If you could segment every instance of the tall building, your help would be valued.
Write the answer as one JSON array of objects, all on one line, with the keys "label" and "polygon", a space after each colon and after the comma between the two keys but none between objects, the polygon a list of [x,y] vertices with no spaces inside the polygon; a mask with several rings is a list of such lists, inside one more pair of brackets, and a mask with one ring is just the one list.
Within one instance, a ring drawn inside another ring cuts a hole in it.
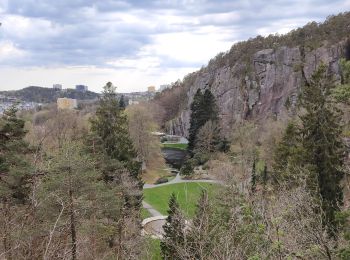
[{"label": "tall building", "polygon": [[58,98],[57,101],[57,105],[58,109],[67,109],[71,110],[77,108],[77,101],[76,99],[66,98]]},{"label": "tall building", "polygon": [[62,85],[60,84],[53,84],[53,89],[57,89],[62,90]]},{"label": "tall building", "polygon": [[155,91],[155,86],[149,86],[148,88],[148,92],[154,93],[156,90]]},{"label": "tall building", "polygon": [[76,85],[75,87],[76,91],[83,92],[89,91],[88,90],[88,86],[84,85]]},{"label": "tall building", "polygon": [[159,90],[160,92],[171,87],[171,85],[169,84],[162,84],[164,85],[160,85]]}]

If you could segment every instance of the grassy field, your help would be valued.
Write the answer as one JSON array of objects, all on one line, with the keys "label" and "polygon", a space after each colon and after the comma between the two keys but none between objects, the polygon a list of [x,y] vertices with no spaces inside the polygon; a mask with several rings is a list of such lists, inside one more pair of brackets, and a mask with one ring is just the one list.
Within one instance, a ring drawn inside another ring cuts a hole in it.
[{"label": "grassy field", "polygon": [[145,219],[151,217],[151,215],[147,209],[143,208],[141,210],[141,215],[142,219]]},{"label": "grassy field", "polygon": [[200,182],[193,182],[191,183],[180,183],[168,185],[163,186],[144,190],[144,200],[151,205],[157,210],[163,214],[167,215],[168,206],[168,202],[170,195],[174,192],[177,197],[180,206],[184,213],[188,217],[192,217],[194,214],[196,205],[201,193],[201,189],[207,189],[209,193],[209,196],[213,195],[214,190],[218,185],[216,184]]},{"label": "grassy field", "polygon": [[187,150],[188,144],[180,143],[163,143],[162,146],[162,148],[170,148],[182,150]]},{"label": "grassy field", "polygon": [[162,259],[161,254],[160,244],[160,240],[158,239],[147,238],[146,242],[147,244],[147,250],[148,254],[147,255],[144,259],[145,260],[160,260]]}]

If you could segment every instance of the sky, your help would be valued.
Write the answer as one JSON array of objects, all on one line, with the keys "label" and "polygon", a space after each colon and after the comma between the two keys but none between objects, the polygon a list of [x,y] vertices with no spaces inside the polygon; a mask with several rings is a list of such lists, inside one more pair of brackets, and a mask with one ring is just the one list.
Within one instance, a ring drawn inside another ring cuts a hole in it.
[{"label": "sky", "polygon": [[49,87],[56,83],[62,84],[64,88],[73,88],[78,84],[88,85],[90,90],[100,92],[105,83],[110,81],[117,86],[119,92],[145,91],[151,85],[167,84],[183,78],[187,74],[197,70],[220,52],[227,51],[236,42],[260,35],[265,36],[271,33],[286,33],[311,21],[323,22],[327,16],[350,10],[350,0],[238,0],[159,0],[153,1],[125,0],[0,0],[0,90],[20,89],[30,85]]}]

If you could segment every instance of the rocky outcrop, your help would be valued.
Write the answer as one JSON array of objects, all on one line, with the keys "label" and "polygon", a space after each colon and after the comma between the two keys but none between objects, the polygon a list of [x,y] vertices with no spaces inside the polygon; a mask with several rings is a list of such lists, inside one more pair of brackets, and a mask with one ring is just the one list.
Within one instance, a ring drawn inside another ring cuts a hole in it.
[{"label": "rocky outcrop", "polygon": [[312,73],[322,62],[329,65],[329,70],[333,74],[336,81],[340,81],[340,73],[339,62],[340,58],[344,57],[345,47],[345,40],[336,44],[329,46],[325,43],[323,47],[312,50],[305,51],[303,47],[282,47],[274,49],[267,49],[261,50],[253,54],[247,62],[237,61],[233,65],[223,64],[219,66],[209,66],[195,73],[195,79],[187,91],[187,103],[186,108],[182,111],[178,117],[168,122],[168,131],[172,134],[188,136],[190,113],[190,108],[194,95],[198,89],[210,89],[216,98],[219,109],[219,114],[223,131],[227,136],[231,131],[234,124],[246,119],[263,119],[272,115],[277,117],[283,112],[292,112],[295,107],[298,95],[305,82],[310,80]]}]

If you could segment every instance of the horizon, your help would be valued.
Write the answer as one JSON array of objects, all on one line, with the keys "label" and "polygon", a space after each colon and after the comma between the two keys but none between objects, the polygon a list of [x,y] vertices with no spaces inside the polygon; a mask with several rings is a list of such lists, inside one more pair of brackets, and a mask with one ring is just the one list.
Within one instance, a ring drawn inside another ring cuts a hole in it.
[{"label": "horizon", "polygon": [[36,1],[30,0],[24,4],[17,0],[0,0],[0,90],[16,90],[31,86],[50,87],[54,84],[62,84],[62,88],[72,88],[80,84],[87,85],[90,91],[100,93],[106,82],[111,81],[120,93],[146,91],[148,86],[157,86],[182,80],[187,74],[198,70],[219,53],[227,51],[236,43],[259,35],[266,36],[270,34],[284,34],[313,21],[322,22],[330,15],[335,15],[350,9],[350,1],[276,1],[269,3],[262,1],[233,1],[223,0],[218,1],[188,0],[170,2],[148,1],[102,1],[91,0],[89,5],[70,1],[55,3],[45,0]]}]

